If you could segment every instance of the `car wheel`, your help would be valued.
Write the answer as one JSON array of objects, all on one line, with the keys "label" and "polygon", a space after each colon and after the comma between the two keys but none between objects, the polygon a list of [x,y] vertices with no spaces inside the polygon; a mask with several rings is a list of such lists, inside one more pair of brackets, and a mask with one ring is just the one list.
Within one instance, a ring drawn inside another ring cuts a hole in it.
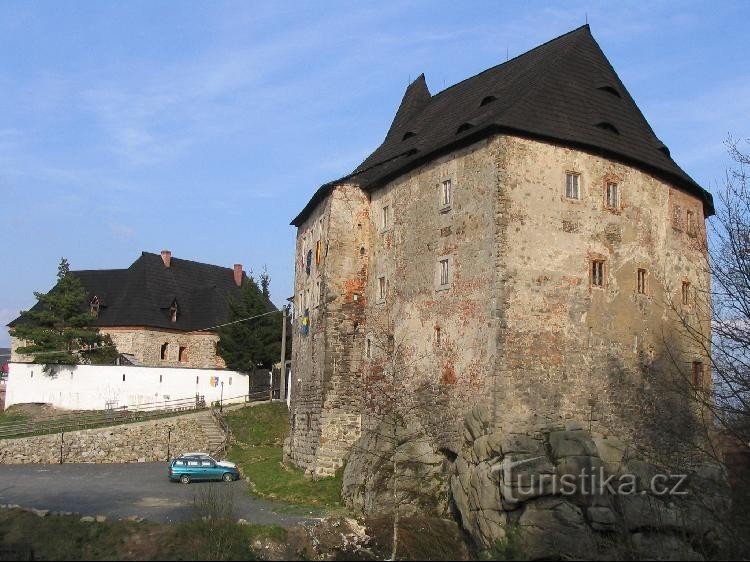
[{"label": "car wheel", "polygon": [[189,484],[191,481],[191,479],[189,475],[182,475],[180,478],[180,482],[184,484]]},{"label": "car wheel", "polygon": [[223,480],[226,482],[230,482],[234,480],[234,478],[232,474],[230,473],[225,473],[223,476]]}]

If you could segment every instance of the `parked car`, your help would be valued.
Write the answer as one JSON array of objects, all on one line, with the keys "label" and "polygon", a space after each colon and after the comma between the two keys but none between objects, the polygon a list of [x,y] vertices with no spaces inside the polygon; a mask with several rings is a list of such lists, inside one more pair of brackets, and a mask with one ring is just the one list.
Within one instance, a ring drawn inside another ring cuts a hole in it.
[{"label": "parked car", "polygon": [[219,461],[204,453],[187,453],[177,457],[170,462],[169,469],[169,477],[170,481],[179,481],[184,484],[188,484],[193,481],[223,480],[227,483],[241,478],[237,466],[233,463],[225,461]]}]

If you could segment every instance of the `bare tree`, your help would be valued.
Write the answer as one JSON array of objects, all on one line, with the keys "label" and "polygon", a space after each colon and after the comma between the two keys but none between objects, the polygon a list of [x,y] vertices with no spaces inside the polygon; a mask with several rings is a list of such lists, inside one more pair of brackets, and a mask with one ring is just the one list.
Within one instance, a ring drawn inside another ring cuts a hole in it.
[{"label": "bare tree", "polygon": [[[717,519],[731,535],[734,556],[750,551],[747,538],[750,477],[750,188],[747,168],[750,164],[750,155],[738,140],[730,138],[726,144],[734,165],[726,174],[723,189],[717,193],[716,215],[708,221],[706,239],[696,238],[695,243],[702,245],[706,278],[710,278],[710,287],[676,286],[667,291],[669,307],[678,318],[679,336],[664,346],[670,355],[673,371],[680,380],[671,379],[673,392],[682,393],[692,406],[693,418],[703,435],[697,439],[691,434],[690,443],[703,457],[726,464],[732,485],[733,509],[730,516]],[[709,368],[703,369],[701,364],[685,362],[684,347],[707,358]],[[686,435],[675,434],[676,440],[688,441]],[[676,345],[675,340],[681,341],[685,345]]]},{"label": "bare tree", "polygon": [[[384,306],[381,314],[368,322],[363,349],[362,372],[364,390],[362,436],[352,449],[352,453],[360,458],[359,477],[369,479],[369,492],[380,497],[369,500],[380,502],[366,511],[382,512],[387,510],[392,512],[392,534],[390,560],[398,559],[401,539],[400,532],[403,507],[413,501],[410,493],[422,484],[424,476],[419,464],[437,453],[425,444],[420,424],[414,414],[418,406],[415,390],[424,354],[416,351],[406,332],[396,333],[393,308],[390,303]],[[385,505],[383,493],[387,490],[390,496],[389,505]]]}]

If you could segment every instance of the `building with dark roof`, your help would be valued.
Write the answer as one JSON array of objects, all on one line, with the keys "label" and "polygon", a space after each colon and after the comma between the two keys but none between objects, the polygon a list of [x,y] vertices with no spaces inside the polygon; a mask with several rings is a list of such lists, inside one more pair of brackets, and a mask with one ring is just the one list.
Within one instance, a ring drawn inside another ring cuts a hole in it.
[{"label": "building with dark roof", "polygon": [[[124,359],[136,365],[153,366],[176,366],[210,368],[224,368],[224,363],[216,352],[217,326],[229,320],[229,301],[239,297],[240,288],[246,276],[240,263],[228,268],[172,257],[171,252],[165,249],[161,255],[145,252],[126,269],[72,271],[86,289],[88,306],[97,316],[95,323],[102,332],[110,335]],[[12,339],[13,361],[30,360],[14,351],[20,343]],[[12,328],[19,318],[9,324]]]},{"label": "building with dark roof", "polygon": [[594,39],[587,25],[432,95],[422,75],[408,86],[382,144],[348,175],[320,187],[291,223],[297,228],[293,350],[292,430],[285,450],[289,458],[313,474],[331,475],[365,431],[378,425],[378,392],[373,392],[396,341],[409,356],[398,378],[401,399],[417,435],[424,435],[429,449],[444,452],[448,462],[462,451],[464,418],[474,407],[485,406],[492,414],[489,425],[522,431],[531,424],[577,420],[647,450],[666,451],[668,429],[685,434],[685,407],[670,402],[656,388],[671,365],[704,374],[709,359],[680,336],[678,312],[690,311],[695,324],[708,331],[708,319],[695,301],[706,293],[704,218],[714,213],[712,197],[677,164],[650,126]]}]

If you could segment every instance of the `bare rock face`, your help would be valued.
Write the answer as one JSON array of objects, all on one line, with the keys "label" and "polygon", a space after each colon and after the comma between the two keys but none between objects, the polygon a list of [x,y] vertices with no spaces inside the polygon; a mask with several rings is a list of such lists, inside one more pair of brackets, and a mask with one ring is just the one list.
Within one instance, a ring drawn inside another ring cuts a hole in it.
[{"label": "bare rock face", "polygon": [[[447,459],[432,446],[418,421],[410,420],[406,424],[385,419],[376,427],[363,433],[361,438],[356,441],[350,452],[343,475],[342,496],[347,506],[359,513],[371,515],[392,513],[394,505],[398,505],[400,515],[428,514],[438,516],[447,514],[449,508]],[[396,470],[396,489],[394,495],[394,465]]]},{"label": "bare rock face", "polygon": [[516,428],[507,432],[490,430],[486,411],[476,407],[466,418],[462,452],[451,466],[450,489],[453,503],[465,531],[481,546],[492,547],[512,540],[528,559],[603,559],[634,558],[695,560],[716,552],[721,542],[718,522],[729,508],[725,473],[716,465],[705,464],[685,476],[665,470],[640,458],[614,437],[592,434],[579,424],[568,423],[564,426]]}]

